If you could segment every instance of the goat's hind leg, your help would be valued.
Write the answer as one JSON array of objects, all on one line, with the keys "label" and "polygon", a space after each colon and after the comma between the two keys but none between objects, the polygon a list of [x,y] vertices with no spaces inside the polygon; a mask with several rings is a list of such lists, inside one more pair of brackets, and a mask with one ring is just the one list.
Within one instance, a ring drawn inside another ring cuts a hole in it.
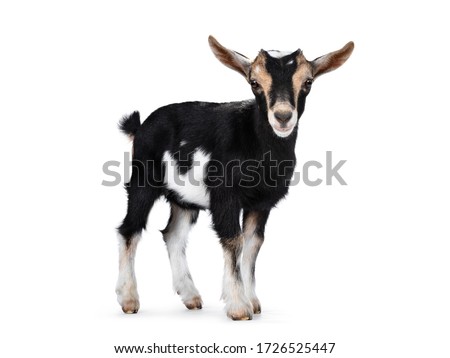
[{"label": "goat's hind leg", "polygon": [[123,312],[128,314],[137,313],[140,306],[136,280],[134,269],[134,262],[137,245],[140,238],[140,234],[137,234],[130,238],[126,239],[119,233],[119,275],[116,286],[117,299],[122,308]]},{"label": "goat's hind leg", "polygon": [[187,264],[185,249],[187,244],[189,230],[196,221],[198,217],[198,210],[191,210],[185,209],[171,202],[171,214],[166,228],[162,231],[164,240],[167,247],[172,272],[174,289],[181,298],[183,302],[188,309],[202,309],[202,300],[200,294],[195,286]]},{"label": "goat's hind leg", "polygon": [[147,186],[141,188],[133,176],[127,187],[128,195],[128,207],[127,214],[118,230],[119,240],[119,274],[116,286],[117,299],[124,313],[137,313],[140,306],[136,280],[134,269],[134,265],[136,250],[142,231],[145,228],[148,216],[154,202],[159,195],[155,189]]}]

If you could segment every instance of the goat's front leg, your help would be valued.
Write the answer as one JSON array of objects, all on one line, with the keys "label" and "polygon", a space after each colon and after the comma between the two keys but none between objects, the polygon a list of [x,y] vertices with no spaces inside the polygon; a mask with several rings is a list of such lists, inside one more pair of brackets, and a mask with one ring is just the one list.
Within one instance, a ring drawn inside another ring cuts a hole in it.
[{"label": "goat's front leg", "polygon": [[222,298],[225,300],[227,316],[234,320],[248,320],[252,319],[253,313],[253,308],[252,304],[245,294],[245,289],[241,275],[241,266],[240,262],[243,244],[243,234],[239,234],[230,238],[221,238],[221,242],[224,252],[224,266],[223,289]]},{"label": "goat's front leg", "polygon": [[234,320],[248,320],[252,319],[253,313],[253,308],[251,303],[245,294],[245,290],[241,275],[241,264],[240,264],[243,245],[243,235],[240,227],[239,220],[240,208],[235,202],[225,203],[221,200],[220,207],[212,208],[212,217],[214,227],[220,239],[224,254],[224,269],[222,298],[225,302],[227,316]]},{"label": "goat's front leg", "polygon": [[253,308],[253,313],[257,314],[261,313],[261,305],[255,291],[255,269],[257,256],[264,240],[264,230],[269,214],[270,210],[262,211],[250,211],[244,210],[243,219],[244,240],[242,258],[242,276],[246,295],[252,304]]}]

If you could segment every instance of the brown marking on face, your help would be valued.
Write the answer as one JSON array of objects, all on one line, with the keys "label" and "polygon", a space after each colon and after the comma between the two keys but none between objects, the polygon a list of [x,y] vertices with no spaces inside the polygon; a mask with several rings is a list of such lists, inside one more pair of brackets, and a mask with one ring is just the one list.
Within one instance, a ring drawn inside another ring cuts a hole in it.
[{"label": "brown marking on face", "polygon": [[[258,82],[260,89],[264,93],[268,107],[269,109],[270,99],[270,92],[272,84],[272,77],[266,68],[266,55],[262,52],[260,52],[254,61],[251,66],[251,73],[249,81],[254,80]],[[312,67],[301,52],[297,57],[297,69],[292,78],[292,83],[295,102],[295,109],[297,106],[297,101],[301,90],[306,80],[313,77]],[[291,111],[294,109],[288,102],[283,101],[276,103],[276,110],[281,110]],[[275,111],[275,108],[271,109]]]},{"label": "brown marking on face", "polygon": [[312,67],[306,59],[302,53],[297,56],[297,69],[294,74],[292,79],[294,94],[294,98],[296,102],[295,106],[297,107],[297,102],[299,94],[304,84],[307,79],[312,78],[313,74],[312,73]]},{"label": "brown marking on face", "polygon": [[267,105],[270,101],[269,95],[272,84],[272,77],[266,69],[266,58],[264,54],[260,52],[254,61],[251,66],[251,76],[248,81],[256,80],[260,88],[263,92],[266,98]]}]

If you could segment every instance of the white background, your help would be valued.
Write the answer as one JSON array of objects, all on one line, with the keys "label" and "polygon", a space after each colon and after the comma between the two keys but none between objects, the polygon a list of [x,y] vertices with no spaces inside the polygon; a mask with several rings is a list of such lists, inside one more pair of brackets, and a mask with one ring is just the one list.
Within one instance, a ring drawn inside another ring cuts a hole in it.
[{"label": "white background", "polygon": [[[449,169],[448,88],[449,84],[448,15],[443,2],[269,1],[177,1],[3,2],[0,6],[1,185],[0,314],[1,357],[114,357],[114,344],[245,344],[252,347],[261,342],[337,342],[332,357],[444,357],[449,355]],[[117,273],[117,245],[115,229],[125,214],[126,197],[122,186],[102,187],[102,164],[109,160],[121,160],[130,145],[115,126],[122,115],[138,109],[144,118],[160,105],[187,100],[229,101],[252,97],[250,89],[241,77],[220,64],[210,52],[206,37],[211,33],[226,46],[253,57],[260,48],[286,50],[302,49],[309,60],[337,49],[352,39],[357,47],[345,66],[316,81],[300,124],[296,153],[300,164],[310,160],[324,161],[326,150],[332,150],[335,160],[348,160],[340,172],[349,185],[309,187],[303,184],[292,188],[289,195],[271,214],[257,268],[257,289],[264,313],[250,322],[232,322],[226,318],[221,302],[222,252],[205,212],[190,236],[188,255],[192,274],[205,302],[203,311],[188,312],[172,290],[170,268],[159,229],[165,227],[169,207],[162,201],[155,206],[138,252],[136,269],[142,308],[138,315],[123,315],[113,292]]]}]

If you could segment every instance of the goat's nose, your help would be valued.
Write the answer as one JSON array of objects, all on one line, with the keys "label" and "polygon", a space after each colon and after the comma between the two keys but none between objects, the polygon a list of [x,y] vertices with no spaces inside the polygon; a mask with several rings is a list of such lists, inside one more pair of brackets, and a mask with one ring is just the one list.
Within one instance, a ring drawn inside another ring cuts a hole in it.
[{"label": "goat's nose", "polygon": [[292,112],[290,111],[276,111],[274,114],[275,118],[281,123],[286,123],[292,116]]}]

